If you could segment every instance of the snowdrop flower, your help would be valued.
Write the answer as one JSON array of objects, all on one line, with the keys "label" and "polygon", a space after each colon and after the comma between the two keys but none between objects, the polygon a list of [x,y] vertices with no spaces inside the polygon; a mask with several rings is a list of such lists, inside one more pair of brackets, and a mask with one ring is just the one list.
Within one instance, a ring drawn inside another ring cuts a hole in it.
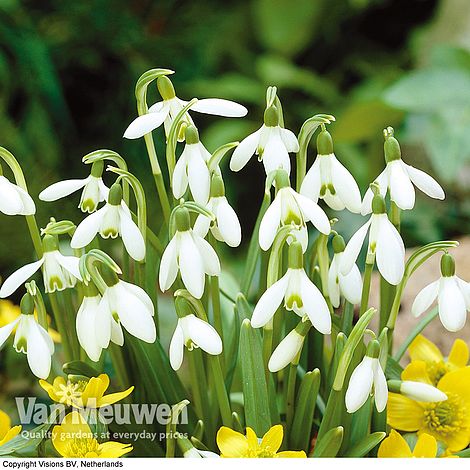
[{"label": "snowdrop flower", "polygon": [[455,332],[460,330],[464,327],[467,317],[467,313],[470,309],[470,285],[455,275],[455,262],[453,258],[450,254],[444,254],[441,259],[441,278],[424,287],[417,296],[412,306],[412,314],[417,317],[427,310],[434,302],[437,298],[440,319],[443,325],[448,331]]},{"label": "snowdrop flower", "polygon": [[299,148],[299,144],[296,137],[293,132],[280,126],[279,121],[278,111],[275,106],[271,106],[266,109],[264,116],[264,123],[261,128],[247,137],[238,145],[233,154],[230,163],[230,169],[233,171],[239,171],[246,165],[253,154],[258,155],[258,159],[263,162],[267,174],[282,167],[289,175],[291,167],[289,152],[298,152]]},{"label": "snowdrop flower", "polygon": [[428,383],[412,381],[389,380],[387,383],[390,392],[399,393],[411,399],[416,401],[429,403],[446,401],[448,398],[446,394],[437,388]]},{"label": "snowdrop flower", "polygon": [[145,257],[145,245],[143,237],[139,229],[133,220],[129,209],[122,199],[122,187],[118,182],[112,185],[109,194],[108,201],[105,206],[85,218],[77,227],[71,241],[71,246],[73,249],[86,247],[94,238],[98,232],[104,238],[116,238],[120,235],[128,253],[135,261],[142,261]]},{"label": "snowdrop flower", "polygon": [[288,258],[288,269],[284,276],[267,289],[265,293],[260,298],[253,312],[251,323],[254,328],[262,327],[269,323],[283,300],[285,308],[289,311],[293,311],[302,318],[306,315],[315,328],[320,332],[324,334],[331,334],[331,319],[329,310],[326,301],[319,290],[308,277],[303,267],[303,257],[302,248],[300,242],[294,240],[289,247]]},{"label": "snowdrop flower", "polygon": [[378,341],[374,340],[368,344],[366,354],[360,364],[356,367],[351,376],[345,398],[345,402],[348,413],[353,413],[361,408],[373,392],[376,408],[378,412],[382,412],[386,407],[388,396],[388,391],[387,382],[378,358],[380,347]]},{"label": "snowdrop flower", "polygon": [[[393,135],[393,128],[389,127],[384,131],[385,139],[384,147],[386,164],[386,168],[375,180],[379,187],[381,195],[384,197],[390,190],[390,199],[400,208],[404,210],[413,209],[415,201],[415,191],[413,185],[432,198],[443,200],[445,197],[445,193],[439,184],[430,176],[421,170],[415,168],[405,163],[401,158],[401,150],[398,142]],[[362,204],[361,213],[365,215],[371,212],[371,205],[373,194],[370,188],[366,193]]]},{"label": "snowdrop flower", "polygon": [[174,370],[178,370],[181,366],[183,360],[184,350],[184,346],[191,352],[195,347],[200,348],[210,355],[219,355],[222,351],[222,342],[220,337],[216,330],[208,323],[198,318],[193,313],[179,318],[178,322],[170,343],[169,352],[170,364]]},{"label": "snowdrop flower", "polygon": [[354,264],[350,272],[346,275],[342,275],[340,268],[345,245],[344,238],[340,235],[335,235],[332,242],[334,253],[330,266],[328,274],[328,293],[333,307],[338,308],[340,304],[340,296],[342,295],[346,300],[352,304],[357,304],[361,301],[362,285],[362,281],[360,272],[356,264]]},{"label": "snowdrop flower", "polygon": [[26,265],[20,268],[8,277],[4,282],[0,290],[0,298],[4,298],[9,296],[13,293],[37,271],[42,267],[45,289],[48,294],[57,291],[61,291],[67,288],[71,288],[75,286],[77,279],[81,281],[79,269],[79,258],[72,256],[65,256],[60,253],[57,242],[56,237],[46,234],[43,239],[43,256],[40,260]]},{"label": "snowdrop flower", "polygon": [[291,331],[279,344],[274,351],[271,356],[268,363],[268,369],[272,372],[276,372],[284,368],[289,364],[298,361],[298,357],[302,349],[306,334],[307,334],[311,326],[311,322],[303,318],[296,328]]},{"label": "snowdrop flower", "polygon": [[206,205],[208,200],[210,189],[210,173],[207,162],[211,155],[200,141],[198,132],[195,126],[191,125],[185,130],[186,143],[183,151],[177,162],[173,173],[172,184],[173,195],[176,199],[180,199],[185,193],[189,185],[194,201],[202,205]]},{"label": "snowdrop flower", "polygon": [[213,452],[209,451],[200,450],[194,447],[192,447],[187,450],[183,452],[183,457],[186,458],[219,458],[221,457],[217,454]]},{"label": "snowdrop flower", "polygon": [[0,211],[6,215],[31,215],[35,214],[36,210],[34,202],[30,195],[23,189],[17,185],[12,183],[0,173]]},{"label": "snowdrop flower", "polygon": [[301,185],[300,193],[318,203],[319,198],[324,200],[328,206],[335,210],[341,210],[346,209],[354,213],[359,213],[361,209],[361,195],[357,184],[350,172],[338,161],[333,151],[333,142],[330,134],[327,130],[322,130],[317,139],[318,156],[312,166],[307,173]]},{"label": "snowdrop flower", "polygon": [[241,242],[241,226],[237,215],[234,210],[230,205],[225,196],[225,190],[223,181],[221,175],[214,174],[212,178],[210,198],[206,206],[207,210],[214,214],[215,220],[212,226],[210,218],[202,214],[197,217],[194,227],[194,232],[204,239],[210,229],[216,239],[223,242],[232,247],[237,247]]},{"label": "snowdrop flower", "polygon": [[176,232],[164,251],[161,261],[159,275],[159,283],[161,291],[164,292],[170,288],[175,281],[179,270],[184,285],[191,295],[198,299],[202,297],[204,291],[205,281],[205,274],[212,276],[218,276],[220,273],[220,263],[217,254],[209,243],[191,229],[189,213],[185,207],[179,207],[175,213],[175,220]]},{"label": "snowdrop flower", "polygon": [[389,283],[393,285],[398,285],[404,275],[405,255],[405,248],[400,234],[389,220],[387,216],[385,202],[382,196],[376,194],[373,199],[372,206],[373,212],[370,218],[353,236],[348,243],[341,257],[340,269],[341,275],[347,275],[353,268],[367,234],[369,231],[368,256],[375,256],[378,269],[383,278]]},{"label": "snowdrop flower", "polygon": [[[135,139],[143,136],[164,124],[165,132],[167,138],[172,124],[178,113],[189,103],[178,98],[175,93],[173,85],[168,77],[162,76],[157,79],[157,88],[163,100],[154,104],[149,108],[148,113],[138,117],[129,125],[123,136],[128,139]],[[239,104],[228,100],[211,98],[198,100],[191,108],[190,110],[202,113],[227,117],[244,117],[247,113],[247,109],[243,106]],[[184,117],[184,122],[188,125],[194,124],[188,112]],[[180,141],[184,140],[181,136]]]},{"label": "snowdrop flower", "polygon": [[90,175],[84,179],[78,179],[66,180],[55,183],[43,190],[39,195],[39,199],[47,202],[54,201],[67,196],[83,188],[80,200],[79,207],[83,212],[91,213],[95,211],[99,203],[106,200],[108,197],[109,190],[102,181],[103,161],[93,162]]},{"label": "snowdrop flower", "polygon": [[124,345],[123,326],[128,333],[148,343],[153,343],[156,338],[156,330],[153,318],[154,314],[154,306],[149,296],[142,288],[118,279],[115,272],[103,265],[101,273],[107,287],[99,303],[98,310],[94,310],[97,299],[93,300],[83,307],[80,317],[80,321],[77,320],[77,331],[84,344],[87,344],[87,353],[91,352],[90,358],[94,360],[98,354],[99,349],[106,349],[109,345],[110,341],[120,346]]},{"label": "snowdrop flower", "polygon": [[26,354],[29,366],[34,375],[42,379],[46,379],[49,375],[51,367],[51,357],[54,352],[54,344],[48,333],[42,326],[38,324],[34,316],[34,302],[31,296],[27,293],[23,297],[20,305],[21,313],[19,317],[12,322],[0,328],[0,347],[2,347],[16,326],[16,331],[13,345],[16,351]]},{"label": "snowdrop flower", "polygon": [[322,209],[313,201],[299,194],[290,187],[288,175],[284,170],[278,170],[276,178],[277,193],[275,199],[265,213],[261,222],[259,232],[259,243],[261,248],[266,252],[271,246],[280,226],[292,225],[293,229],[298,232],[298,239],[302,242],[302,246],[304,253],[307,248],[308,238],[305,222],[311,221],[314,226],[323,234],[328,235],[331,229],[328,218]]}]

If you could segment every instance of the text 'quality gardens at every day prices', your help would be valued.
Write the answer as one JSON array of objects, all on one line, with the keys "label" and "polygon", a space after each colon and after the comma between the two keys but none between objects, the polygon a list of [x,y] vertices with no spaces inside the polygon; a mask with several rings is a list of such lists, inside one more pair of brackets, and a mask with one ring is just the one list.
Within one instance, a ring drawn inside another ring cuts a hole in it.
[{"label": "text 'quality gardens at every day prices'", "polygon": [[[34,397],[16,397],[16,415],[0,411],[0,457],[122,458],[121,463],[134,457],[253,458],[388,457],[465,457],[470,455],[470,376],[468,344],[457,338],[450,350],[442,351],[425,336],[428,323],[439,323],[442,334],[463,329],[470,306],[469,282],[457,276],[454,255],[459,243],[451,240],[437,240],[407,254],[400,232],[401,215],[417,206],[416,192],[446,205],[444,191],[434,177],[408,164],[392,127],[383,130],[383,169],[367,188],[360,188],[334,148],[335,116],[327,114],[311,115],[295,133],[284,120],[282,97],[274,86],[267,89],[264,116],[255,132],[209,152],[201,139],[198,124],[202,112],[223,119],[243,119],[248,111],[242,104],[215,98],[182,100],[173,86],[171,69],[150,69],[138,79],[135,89],[137,114],[130,123],[123,122],[123,138],[144,141],[154,184],[146,188],[133,173],[133,162],[112,150],[98,149],[82,157],[87,176],[75,175],[44,188],[35,201],[28,192],[28,169],[21,166],[22,157],[0,147],[4,176],[0,176],[0,210],[6,217],[23,216],[36,254],[28,264],[2,273],[0,342],[6,355],[20,353],[37,379]],[[253,202],[260,210],[252,232],[243,230],[223,182],[229,172],[241,172],[252,158],[263,167],[262,198]],[[410,276],[435,257],[441,261],[432,281],[415,297],[411,314],[422,319],[399,343],[393,331]],[[77,224],[59,217],[63,197],[75,200],[82,220]],[[359,221],[354,235],[343,237],[336,224],[346,212]],[[371,277],[375,267],[380,278],[380,309],[371,308]],[[170,330],[163,325],[161,311],[170,305],[174,321]],[[36,210],[54,215],[44,227],[37,226]],[[158,207],[159,218],[148,217],[147,209]],[[156,142],[165,142],[165,152],[157,155]],[[247,249],[242,256],[237,250],[244,239]],[[148,97],[158,91],[159,99],[154,104]]]}]

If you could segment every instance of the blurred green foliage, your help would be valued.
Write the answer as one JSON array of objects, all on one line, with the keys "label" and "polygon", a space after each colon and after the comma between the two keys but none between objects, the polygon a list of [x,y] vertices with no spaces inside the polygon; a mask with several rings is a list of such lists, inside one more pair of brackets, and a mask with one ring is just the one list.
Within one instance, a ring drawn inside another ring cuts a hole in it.
[{"label": "blurred green foliage", "polygon": [[[128,161],[130,169],[147,184],[151,224],[159,215],[143,141],[123,141],[122,133],[136,114],[133,87],[140,74],[153,66],[175,69],[174,83],[180,98],[220,96],[244,103],[251,111],[246,119],[236,120],[197,116],[204,144],[211,150],[230,140],[239,140],[261,124],[266,85],[277,85],[284,105],[287,126],[297,132],[305,118],[319,112],[335,114],[337,122],[331,126],[337,154],[357,178],[363,191],[383,167],[382,129],[389,125],[396,127],[406,161],[434,174],[446,187],[449,199],[445,205],[420,197],[412,218],[405,213],[403,227],[408,244],[422,243],[441,237],[468,233],[470,210],[468,199],[470,146],[470,3],[464,0],[338,0],[253,0],[247,1],[185,0],[96,0],[84,2],[0,0],[0,144],[10,149],[22,163],[34,198],[47,185],[60,179],[86,176],[87,169],[81,163],[81,156],[100,147],[119,151]],[[263,169],[254,160],[239,174],[226,173],[228,193],[240,212],[245,235],[250,232],[262,194]],[[32,253],[23,219],[1,217],[0,267],[2,274],[31,259]],[[53,204],[38,204],[38,220],[43,227],[51,215],[80,222],[82,216],[76,208],[78,196]],[[361,221],[345,214],[340,229],[349,232]],[[163,137],[160,130],[156,138],[159,151],[163,156]],[[149,100],[158,98],[153,89]]]}]

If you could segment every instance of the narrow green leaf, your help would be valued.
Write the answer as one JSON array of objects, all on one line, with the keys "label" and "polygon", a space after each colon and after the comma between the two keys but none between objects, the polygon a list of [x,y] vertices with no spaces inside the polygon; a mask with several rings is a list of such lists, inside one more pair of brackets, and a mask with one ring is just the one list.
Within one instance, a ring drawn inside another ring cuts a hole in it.
[{"label": "narrow green leaf", "polygon": [[371,434],[370,434],[363,439],[346,452],[345,456],[354,458],[363,457],[366,455],[383,440],[386,435],[386,432],[376,432]]},{"label": "narrow green leaf", "polygon": [[80,375],[91,378],[92,377],[99,377],[100,372],[90,365],[80,360],[75,360],[77,361],[72,361],[64,364],[63,369],[64,373],[68,375]]},{"label": "narrow green leaf", "polygon": [[396,360],[389,356],[387,360],[387,365],[385,370],[385,374],[388,380],[400,380],[401,378],[401,373],[403,372],[403,368],[400,365]]},{"label": "narrow green leaf", "polygon": [[344,434],[344,430],[342,426],[338,426],[330,430],[319,440],[318,439],[313,452],[313,457],[331,458],[336,456],[341,446]]}]

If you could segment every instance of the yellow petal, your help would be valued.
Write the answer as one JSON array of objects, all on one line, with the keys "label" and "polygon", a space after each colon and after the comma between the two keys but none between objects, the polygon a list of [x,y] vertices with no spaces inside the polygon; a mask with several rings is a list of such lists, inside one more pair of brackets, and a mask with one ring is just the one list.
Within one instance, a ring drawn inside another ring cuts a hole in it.
[{"label": "yellow petal", "polygon": [[49,396],[53,401],[58,402],[60,401],[60,397],[58,396],[56,392],[61,390],[60,387],[61,385],[66,386],[66,382],[64,378],[60,376],[59,376],[54,379],[53,384],[51,384],[44,380],[39,380],[39,385],[47,392]]},{"label": "yellow petal", "polygon": [[411,360],[411,361],[420,360],[424,361],[428,363],[433,362],[439,362],[443,360],[442,354],[436,345],[422,335],[418,335],[409,346],[408,350]]},{"label": "yellow petal", "polygon": [[307,457],[305,452],[303,451],[282,451],[284,452],[280,452],[275,455],[275,458],[305,458]]},{"label": "yellow petal", "polygon": [[0,441],[0,446],[6,443],[11,440],[18,435],[21,431],[22,427],[21,425],[17,425],[8,430],[1,440]]},{"label": "yellow petal", "polygon": [[424,408],[417,402],[399,394],[393,393],[389,393],[387,408],[387,423],[393,428],[411,432],[416,431],[422,427],[424,415]]},{"label": "yellow petal", "polygon": [[436,439],[432,436],[428,434],[423,432],[423,433],[419,435],[417,442],[413,451],[413,457],[430,458],[435,458],[438,450],[437,443]]},{"label": "yellow petal", "polygon": [[7,413],[3,412],[5,411],[0,410],[0,439],[3,439],[6,435],[10,429],[11,425],[11,421],[10,418]]},{"label": "yellow petal", "polygon": [[[84,406],[93,407],[97,407],[98,402],[100,401],[109,385],[109,378],[106,374],[102,374],[99,376],[90,378],[81,396],[82,400]],[[90,403],[87,402],[90,401]]]},{"label": "yellow petal", "polygon": [[422,382],[433,385],[430,380],[427,371],[426,362],[419,360],[414,360],[405,368],[401,375],[402,380]]},{"label": "yellow petal", "polygon": [[279,425],[272,426],[266,433],[263,437],[261,444],[261,447],[266,450],[275,453],[278,451],[282,444],[283,436],[283,429],[282,425],[278,424]]},{"label": "yellow petal", "polygon": [[452,367],[459,368],[465,367],[467,365],[469,358],[469,350],[467,345],[464,341],[460,339],[456,339],[454,342],[448,358],[448,362]]},{"label": "yellow petal", "polygon": [[[468,428],[464,428],[457,432],[449,433],[444,436],[444,435],[432,432],[428,429],[426,432],[432,434],[438,440],[442,441],[446,446],[448,451],[453,452],[457,452],[466,448],[470,441],[470,433]],[[418,432],[419,436],[422,432]]]},{"label": "yellow petal", "polygon": [[392,429],[389,436],[385,439],[381,443],[377,454],[379,458],[410,458],[413,456],[411,451],[407,443],[403,437],[399,433]]},{"label": "yellow petal", "polygon": [[99,445],[99,452],[100,450],[99,457],[102,458],[118,458],[127,453],[132,452],[133,448],[130,444],[125,444],[109,441],[111,442],[106,442]]},{"label": "yellow petal", "polygon": [[450,372],[444,375],[440,380],[437,386],[437,388],[446,393],[458,395],[465,403],[468,409],[470,410],[470,367],[465,367]]},{"label": "yellow petal", "polygon": [[130,388],[124,391],[106,395],[101,398],[98,402],[97,407],[100,407],[108,405],[113,404],[127,397],[134,390],[134,386],[131,386]]},{"label": "yellow petal", "polygon": [[251,427],[247,427],[246,430],[246,437],[248,445],[248,449],[255,452],[258,451],[259,447],[258,437],[254,431]]},{"label": "yellow petal", "polygon": [[64,457],[74,457],[73,455],[69,455],[69,442],[75,438],[86,439],[88,435],[90,439],[94,439],[93,435],[89,426],[81,415],[77,412],[73,411],[65,416],[65,417],[61,424],[54,427],[52,431],[52,444],[60,455]]},{"label": "yellow petal", "polygon": [[243,457],[247,454],[248,448],[248,440],[244,435],[224,426],[222,426],[217,433],[216,441],[219,448],[221,452],[221,457],[230,458],[238,458]]}]

